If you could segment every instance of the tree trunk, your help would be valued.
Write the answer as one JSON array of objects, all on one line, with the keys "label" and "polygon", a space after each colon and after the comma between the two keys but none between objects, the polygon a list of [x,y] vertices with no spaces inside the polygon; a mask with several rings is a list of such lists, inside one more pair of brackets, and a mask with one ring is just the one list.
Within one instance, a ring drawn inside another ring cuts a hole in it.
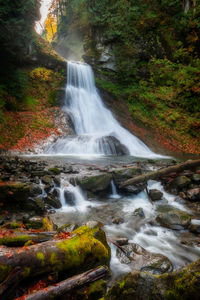
[{"label": "tree trunk", "polygon": [[93,269],[81,274],[74,276],[56,284],[48,287],[32,294],[31,295],[23,296],[23,300],[45,300],[54,299],[61,296],[74,289],[80,287],[85,284],[91,283],[104,277],[108,275],[109,274],[109,270],[108,268],[104,266],[100,266],[100,267]]},{"label": "tree trunk", "polygon": [[189,160],[185,162],[180,164],[179,164],[155,171],[151,172],[138,176],[137,176],[126,181],[120,185],[120,188],[123,187],[130,185],[139,184],[137,183],[145,182],[151,179],[152,180],[156,180],[163,177],[164,176],[173,172],[180,172],[185,170],[186,169],[190,169],[200,166],[200,160]]}]

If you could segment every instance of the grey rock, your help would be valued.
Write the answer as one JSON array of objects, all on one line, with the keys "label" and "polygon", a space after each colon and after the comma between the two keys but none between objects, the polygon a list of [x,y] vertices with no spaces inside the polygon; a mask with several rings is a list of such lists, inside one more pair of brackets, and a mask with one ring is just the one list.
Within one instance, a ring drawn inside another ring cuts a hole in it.
[{"label": "grey rock", "polygon": [[137,244],[133,243],[129,243],[128,245],[123,246],[123,252],[121,249],[117,248],[116,252],[117,256],[121,263],[128,264],[131,268],[132,270],[136,270],[148,272],[152,274],[162,274],[168,272],[172,272],[173,268],[173,267],[169,259],[163,255],[149,252]]},{"label": "grey rock", "polygon": [[143,218],[145,218],[145,216],[144,212],[142,208],[138,208],[133,212],[133,216]]},{"label": "grey rock", "polygon": [[54,208],[58,209],[62,207],[62,205],[59,199],[55,197],[52,197],[48,196],[44,198],[44,202]]},{"label": "grey rock", "polygon": [[156,221],[165,227],[176,230],[181,230],[189,227],[191,220],[191,215],[190,215],[183,211],[177,210],[173,210],[168,212],[159,214],[156,219]]},{"label": "grey rock", "polygon": [[75,206],[76,204],[76,200],[74,194],[67,190],[65,190],[64,193],[65,200],[67,204],[71,206]]},{"label": "grey rock", "polygon": [[160,191],[156,189],[150,189],[149,192],[149,197],[150,197],[152,201],[158,201],[162,199],[163,195],[164,194]]},{"label": "grey rock", "polygon": [[52,180],[51,176],[47,175],[46,175],[41,178],[41,179],[44,184],[48,185],[52,185]]}]

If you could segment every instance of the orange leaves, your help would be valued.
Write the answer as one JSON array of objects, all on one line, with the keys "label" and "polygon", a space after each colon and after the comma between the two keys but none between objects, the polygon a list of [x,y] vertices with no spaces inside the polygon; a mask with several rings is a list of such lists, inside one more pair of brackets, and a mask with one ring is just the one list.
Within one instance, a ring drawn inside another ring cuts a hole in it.
[{"label": "orange leaves", "polygon": [[61,232],[57,234],[56,233],[55,238],[62,239],[66,239],[70,238],[70,233],[68,232]]},{"label": "orange leaves", "polygon": [[57,31],[57,21],[56,17],[52,14],[50,13],[45,21],[45,24],[44,24],[46,31],[46,39],[50,42],[52,41]]}]

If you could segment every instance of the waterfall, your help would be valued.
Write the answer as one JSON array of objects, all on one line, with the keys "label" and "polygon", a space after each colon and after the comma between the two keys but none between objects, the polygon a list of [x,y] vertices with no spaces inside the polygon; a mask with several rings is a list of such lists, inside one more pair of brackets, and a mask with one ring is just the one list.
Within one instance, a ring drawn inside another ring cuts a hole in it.
[{"label": "waterfall", "polygon": [[117,189],[113,180],[111,182],[111,188],[112,194],[109,196],[113,199],[117,199],[121,198],[119,194],[117,193]]},{"label": "waterfall", "polygon": [[66,95],[65,104],[63,109],[70,115],[73,123],[76,135],[63,138],[61,138],[48,149],[47,154],[53,154],[96,155],[130,155],[140,157],[155,157],[156,155],[141,141],[127,130],[122,127],[114,117],[110,111],[104,105],[95,85],[93,72],[91,67],[87,64],[78,62],[67,62],[67,68],[68,72],[67,77]]}]

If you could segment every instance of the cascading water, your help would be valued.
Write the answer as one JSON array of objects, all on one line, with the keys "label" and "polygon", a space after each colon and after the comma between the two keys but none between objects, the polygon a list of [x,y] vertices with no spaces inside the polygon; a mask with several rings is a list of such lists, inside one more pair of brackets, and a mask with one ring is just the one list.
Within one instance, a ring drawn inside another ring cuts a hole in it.
[{"label": "cascading water", "polygon": [[47,154],[68,154],[83,155],[87,154],[92,155],[98,154],[103,155],[131,155],[141,157],[155,157],[156,155],[141,141],[130,133],[119,124],[112,114],[104,105],[95,86],[94,77],[91,67],[87,64],[75,62],[68,62],[68,78],[66,90],[66,97],[64,109],[71,117],[73,122],[76,135],[61,139],[60,139],[48,149]]}]

